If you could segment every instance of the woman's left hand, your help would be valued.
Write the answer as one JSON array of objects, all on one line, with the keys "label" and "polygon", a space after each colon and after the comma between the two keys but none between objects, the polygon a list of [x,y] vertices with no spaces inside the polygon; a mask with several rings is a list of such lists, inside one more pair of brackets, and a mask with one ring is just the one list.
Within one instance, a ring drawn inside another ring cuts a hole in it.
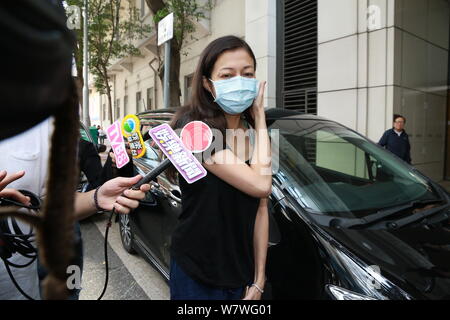
[{"label": "woman's left hand", "polygon": [[262,295],[261,293],[256,287],[252,286],[253,287],[250,287],[248,291],[246,296],[245,296],[243,300],[261,300]]},{"label": "woman's left hand", "polygon": [[150,184],[141,185],[140,190],[127,190],[130,188],[141,180],[143,176],[139,175],[132,178],[119,177],[108,181],[99,188],[97,198],[99,206],[103,209],[110,211],[114,208],[118,213],[127,214],[133,209],[137,208],[139,205],[139,200],[143,200],[145,197],[145,193],[150,190]]},{"label": "woman's left hand", "polygon": [[253,103],[253,104],[250,109],[250,113],[254,120],[257,120],[258,117],[264,117],[265,115],[264,102],[264,98],[265,90],[267,82],[262,80],[259,84],[259,89],[258,94]]}]

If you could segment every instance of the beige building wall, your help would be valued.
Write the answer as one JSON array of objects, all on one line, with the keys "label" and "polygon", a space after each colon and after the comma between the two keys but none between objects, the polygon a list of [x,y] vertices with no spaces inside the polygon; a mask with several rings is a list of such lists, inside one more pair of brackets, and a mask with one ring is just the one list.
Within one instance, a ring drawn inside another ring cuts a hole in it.
[{"label": "beige building wall", "polygon": [[210,19],[206,24],[207,28],[199,26],[193,40],[187,42],[183,50],[187,54],[182,56],[180,72],[180,82],[182,90],[182,104],[186,103],[186,77],[192,75],[195,71],[201,53],[210,42],[220,37],[228,35],[234,35],[245,39],[245,1],[241,0],[217,0],[213,9],[210,15]]},{"label": "beige building wall", "polygon": [[356,130],[375,142],[379,140],[384,131],[392,127],[392,118],[394,113],[402,113],[408,120],[406,129],[411,137],[413,165],[438,182],[443,179],[444,163],[445,121],[445,109],[448,62],[448,49],[449,1],[442,0],[319,0],[318,13],[319,44],[318,53],[318,115],[337,121]]},{"label": "beige building wall", "polygon": [[[162,83],[148,64],[156,57],[156,36],[154,32],[149,38],[139,42],[142,57],[128,57],[114,63],[110,70],[114,101],[119,103],[119,118],[123,118],[127,114],[140,112],[136,102],[136,93],[141,92],[142,98],[147,102],[147,90],[150,89],[153,96],[153,105],[151,109],[159,109],[163,107]],[[211,18],[196,22],[197,30],[192,39],[188,39],[183,48],[182,53],[180,72],[181,103],[184,104],[186,99],[186,78],[194,73],[200,54],[209,42],[219,37],[232,34],[245,39],[245,1],[239,0],[216,0],[214,8],[208,14]],[[100,113],[104,127],[112,122],[104,117],[103,112]],[[151,23],[151,18],[147,7],[144,22]],[[99,99],[95,98],[91,95],[91,103],[98,103]],[[100,100],[107,105],[106,96],[102,96]],[[129,97],[126,108],[124,104],[125,97]],[[160,52],[163,53],[163,47]]]},{"label": "beige building wall", "polygon": [[[258,79],[269,81],[266,90],[265,107],[275,107],[276,85],[276,2],[272,0],[214,0],[214,7],[211,12],[207,13],[208,18],[196,23],[196,33],[189,36],[183,48],[182,52],[180,72],[181,104],[187,103],[187,80],[195,71],[201,53],[208,44],[215,39],[227,35],[234,35],[246,40],[254,50],[258,66],[256,75]],[[119,118],[123,118],[125,114],[136,113],[144,109],[138,109],[136,101],[136,93],[140,92],[143,99],[147,102],[147,90],[150,89],[153,96],[153,105],[151,109],[159,109],[163,107],[162,84],[148,64],[156,57],[156,34],[152,34],[149,39],[145,39],[137,44],[141,50],[142,57],[128,57],[119,61],[115,61],[110,69],[111,79],[113,90],[113,99],[115,103],[119,102]],[[99,97],[95,91],[91,96],[91,104],[100,104],[99,111],[107,104],[106,96]],[[145,23],[152,23],[148,8],[145,8],[144,19]],[[111,123],[105,116],[104,112],[100,112],[100,117],[104,126]],[[125,97],[129,97],[126,109],[124,103]],[[137,0],[135,4],[139,7],[141,2]],[[159,48],[163,54],[163,47]]]},{"label": "beige building wall", "polygon": [[254,51],[257,62],[257,69],[256,76],[259,81],[267,81],[267,85],[265,93],[265,108],[271,108],[276,107],[276,91],[277,87],[276,82],[276,54],[277,50],[276,35],[276,13],[276,0],[245,0],[245,38]]},{"label": "beige building wall", "polygon": [[413,163],[419,169],[437,181],[443,180],[444,174],[446,123],[448,66],[449,52],[449,30],[450,18],[449,1],[445,0],[396,0],[396,31],[395,35],[396,41],[395,95],[400,99],[396,106],[396,110],[406,116],[408,120],[407,127],[411,138]]}]

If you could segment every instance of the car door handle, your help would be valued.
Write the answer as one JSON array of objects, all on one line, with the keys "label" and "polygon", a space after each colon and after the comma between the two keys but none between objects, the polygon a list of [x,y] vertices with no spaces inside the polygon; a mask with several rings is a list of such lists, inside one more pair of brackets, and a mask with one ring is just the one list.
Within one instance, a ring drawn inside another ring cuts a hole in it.
[{"label": "car door handle", "polygon": [[151,181],[150,184],[153,188],[151,189],[160,189],[161,187],[159,184],[153,181]]},{"label": "car door handle", "polygon": [[181,203],[181,198],[180,198],[176,195],[172,194],[174,193],[170,191],[167,192],[168,197],[177,202]]},{"label": "car door handle", "polygon": [[165,190],[165,195],[169,204],[173,207],[178,207],[179,203],[181,203],[181,199],[174,195],[171,191],[167,190]]},{"label": "car door handle", "polygon": [[178,207],[178,202],[172,199],[169,200],[170,205],[174,207]]},{"label": "car door handle", "polygon": [[161,198],[166,196],[166,194],[160,184],[153,181],[149,181],[151,182],[149,183],[151,187],[150,192],[153,194],[157,197]]}]

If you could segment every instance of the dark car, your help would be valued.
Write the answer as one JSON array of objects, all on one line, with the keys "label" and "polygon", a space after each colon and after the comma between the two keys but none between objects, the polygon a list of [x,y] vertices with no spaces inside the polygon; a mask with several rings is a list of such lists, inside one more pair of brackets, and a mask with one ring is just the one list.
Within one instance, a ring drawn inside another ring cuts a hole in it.
[{"label": "dark car", "polygon": [[[339,300],[380,299],[450,299],[450,195],[419,171],[356,132],[337,123],[319,117],[281,109],[267,110],[267,122],[271,134],[273,153],[273,189],[269,199],[270,235],[266,271],[267,279],[265,299],[335,299]],[[178,185],[172,185],[162,173],[155,188],[131,215],[122,215],[120,219],[121,238],[125,249],[130,252],[137,251],[150,262],[168,279],[170,257],[169,252],[171,237],[181,210],[181,194]],[[147,140],[147,155],[135,161],[135,168],[140,174],[145,174],[160,163],[159,150]],[[144,132],[151,127],[170,121],[174,109],[139,114]]]}]

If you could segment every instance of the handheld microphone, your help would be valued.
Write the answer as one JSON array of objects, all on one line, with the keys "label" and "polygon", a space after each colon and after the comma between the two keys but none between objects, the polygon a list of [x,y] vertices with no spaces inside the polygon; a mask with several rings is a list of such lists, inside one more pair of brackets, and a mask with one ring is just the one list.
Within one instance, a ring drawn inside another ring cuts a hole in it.
[{"label": "handheld microphone", "polygon": [[187,183],[191,184],[203,178],[207,175],[207,171],[192,153],[201,153],[208,149],[212,142],[212,132],[208,125],[200,121],[194,121],[187,124],[181,131],[181,140],[175,132],[167,123],[151,129],[148,133],[153,140],[168,158],[162,162],[135,185],[131,189],[138,190],[144,184],[148,183],[157,177],[169,167],[173,165],[183,177]]},{"label": "handheld microphone", "polygon": [[134,190],[139,190],[142,185],[148,183],[153,180],[172,165],[172,163],[170,159],[165,159],[164,161],[160,163],[157,167],[152,170],[145,176],[136,184],[131,188]]}]

